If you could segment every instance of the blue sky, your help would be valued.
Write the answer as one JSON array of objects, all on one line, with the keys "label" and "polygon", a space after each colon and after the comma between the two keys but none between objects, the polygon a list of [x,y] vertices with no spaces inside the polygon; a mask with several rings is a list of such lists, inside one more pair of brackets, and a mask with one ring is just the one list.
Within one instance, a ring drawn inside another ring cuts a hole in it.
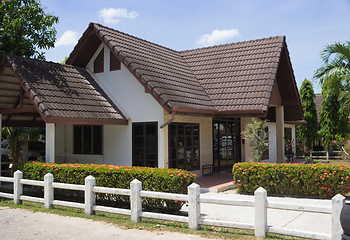
[{"label": "blue sky", "polygon": [[[350,0],[292,0],[288,1],[274,0],[237,0],[189,0],[185,1],[179,0],[174,1],[160,0],[106,0],[102,1],[82,0],[40,0],[47,13],[53,14],[59,17],[59,23],[55,25],[58,40],[55,48],[46,51],[46,60],[60,62],[69,55],[77,41],[88,26],[90,22],[100,23],[104,25],[176,50],[192,49],[205,46],[270,37],[280,35],[285,35],[298,87],[305,78],[311,79],[315,70],[322,65],[320,54],[325,45],[339,41],[343,42],[350,39]],[[321,93],[321,88],[314,82],[315,93]]]}]

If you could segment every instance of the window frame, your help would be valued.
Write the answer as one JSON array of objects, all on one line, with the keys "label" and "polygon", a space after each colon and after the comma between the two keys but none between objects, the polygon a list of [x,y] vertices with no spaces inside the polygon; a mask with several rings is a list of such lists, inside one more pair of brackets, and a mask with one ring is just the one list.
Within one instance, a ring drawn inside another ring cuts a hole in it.
[{"label": "window frame", "polygon": [[[80,155],[103,155],[103,125],[73,125],[73,154]],[[90,128],[91,133],[90,137],[91,153],[85,151],[84,144],[84,140],[86,140],[86,136],[84,136],[84,128]],[[76,129],[77,129],[79,128],[81,129],[81,133],[80,142],[81,147],[80,151],[76,152],[76,138],[77,134]],[[100,129],[100,136],[95,138],[94,134],[96,134],[94,128],[96,128],[97,127],[101,128]],[[95,148],[95,140],[96,140],[100,139],[100,143],[98,143],[100,149],[99,153]]]},{"label": "window frame", "polygon": [[[136,160],[134,156],[134,151],[137,149],[142,149],[143,157],[143,162],[142,166],[147,166],[147,151],[151,149],[156,151],[155,152],[156,156],[155,157],[155,165],[156,166],[151,166],[153,167],[158,167],[158,157],[159,159],[158,152],[158,122],[133,122],[132,125],[132,166],[140,166],[142,165],[136,164]],[[147,135],[147,131],[146,133],[147,128],[146,127],[151,125],[155,126],[156,131],[154,137],[155,135],[155,147],[147,147],[147,136],[154,136],[152,135]],[[142,135],[136,135],[135,132],[134,127],[138,125],[142,125],[143,127],[143,131]],[[142,142],[142,147],[136,147],[135,144],[134,138],[138,138],[136,137],[141,137],[143,138]]]},{"label": "window frame", "polygon": [[[168,125],[168,168],[179,168],[191,171],[196,170],[200,170],[200,123],[191,123],[173,122]],[[186,127],[191,125],[191,134],[187,134]],[[179,134],[179,126],[183,126],[183,134]],[[179,138],[183,138],[183,146],[179,146]],[[171,128],[175,125],[175,135],[171,133]],[[179,153],[182,148],[183,150],[183,158],[179,157]],[[194,127],[197,127],[198,131],[198,135],[194,134]],[[181,168],[179,161],[183,161],[184,168]],[[174,150],[176,155],[174,159],[172,156],[172,150]],[[194,137],[198,138],[198,144],[195,144]],[[189,147],[187,141],[190,137],[191,141],[190,145]],[[188,159],[191,164],[190,168],[187,167]],[[191,149],[190,156],[188,158],[188,149]],[[174,139],[174,146],[171,145]],[[198,152],[196,155],[196,148]],[[198,163],[196,164],[197,159],[198,159]]]}]

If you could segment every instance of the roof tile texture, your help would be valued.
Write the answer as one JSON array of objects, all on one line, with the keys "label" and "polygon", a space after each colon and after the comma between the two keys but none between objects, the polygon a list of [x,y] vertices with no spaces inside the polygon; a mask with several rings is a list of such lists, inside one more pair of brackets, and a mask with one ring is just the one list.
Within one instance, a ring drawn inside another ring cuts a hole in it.
[{"label": "roof tile texture", "polygon": [[164,99],[164,104],[170,109],[177,106],[221,110],[255,110],[266,111],[269,104],[285,37],[274,37],[250,41],[227,44],[184,51],[176,51],[118,31],[98,24],[93,24],[93,27],[97,32],[121,58],[152,91],[158,93],[158,97]]},{"label": "roof tile texture", "polygon": [[111,120],[121,120],[125,118],[118,108],[111,102],[105,93],[85,69],[68,65],[64,65],[56,63],[35,60],[11,55],[10,54],[7,58],[15,73],[23,84],[25,88],[29,93],[31,97],[46,118],[50,117],[65,118]]}]

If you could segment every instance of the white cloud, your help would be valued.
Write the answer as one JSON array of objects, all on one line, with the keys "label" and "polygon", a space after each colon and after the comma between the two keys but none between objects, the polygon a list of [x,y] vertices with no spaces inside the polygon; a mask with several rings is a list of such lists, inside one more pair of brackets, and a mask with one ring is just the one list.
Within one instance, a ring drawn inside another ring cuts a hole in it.
[{"label": "white cloud", "polygon": [[69,30],[65,32],[64,33],[56,42],[56,47],[59,46],[67,45],[72,46],[76,44],[78,40],[78,33],[70,30]]},{"label": "white cloud", "polygon": [[102,18],[105,24],[116,24],[120,22],[119,18],[126,18],[133,19],[137,17],[139,15],[135,11],[129,12],[124,8],[116,8],[118,9],[112,8],[105,8],[99,11],[99,17]]},{"label": "white cloud", "polygon": [[196,42],[197,45],[202,46],[207,46],[214,45],[220,43],[222,43],[230,39],[241,36],[238,30],[239,29],[220,30],[216,29],[210,34],[206,34],[201,36]]}]

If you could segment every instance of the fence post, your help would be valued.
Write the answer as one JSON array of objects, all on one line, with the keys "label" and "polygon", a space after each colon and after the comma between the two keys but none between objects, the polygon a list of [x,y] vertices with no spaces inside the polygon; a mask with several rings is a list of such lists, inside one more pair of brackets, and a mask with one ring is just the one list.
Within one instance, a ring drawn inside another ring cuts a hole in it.
[{"label": "fence post", "polygon": [[54,190],[52,186],[54,179],[53,175],[51,173],[47,173],[44,177],[44,207],[47,209],[52,208],[52,203],[54,199]]},{"label": "fence post", "polygon": [[142,200],[140,196],[140,193],[142,189],[142,184],[139,180],[135,179],[130,183],[131,194],[130,197],[131,215],[131,221],[136,222],[141,222],[140,212],[142,211]]},{"label": "fence post", "polygon": [[96,181],[94,177],[90,175],[91,176],[86,177],[85,180],[85,192],[84,196],[85,200],[85,214],[88,215],[93,215],[96,213],[93,211],[93,207],[96,203],[95,193],[93,191],[94,186],[95,188],[95,183]]},{"label": "fence post", "polygon": [[260,187],[254,192],[254,198],[255,218],[255,236],[261,238],[266,237],[267,216],[267,192],[264,188]]},{"label": "fence post", "polygon": [[340,213],[344,203],[345,205],[345,197],[340,194],[338,194],[332,198],[332,225],[331,240],[337,240],[342,239],[343,230],[341,226],[340,219]]},{"label": "fence post", "polygon": [[14,174],[14,204],[22,204],[22,200],[21,202],[20,198],[23,193],[23,186],[20,182],[20,181],[23,177],[23,173],[19,170],[17,170]]},{"label": "fence post", "polygon": [[198,184],[194,183],[192,183],[188,188],[188,207],[189,225],[189,229],[200,229],[201,226],[199,225],[200,213],[200,204],[198,200],[199,200],[200,194],[200,187]]}]

